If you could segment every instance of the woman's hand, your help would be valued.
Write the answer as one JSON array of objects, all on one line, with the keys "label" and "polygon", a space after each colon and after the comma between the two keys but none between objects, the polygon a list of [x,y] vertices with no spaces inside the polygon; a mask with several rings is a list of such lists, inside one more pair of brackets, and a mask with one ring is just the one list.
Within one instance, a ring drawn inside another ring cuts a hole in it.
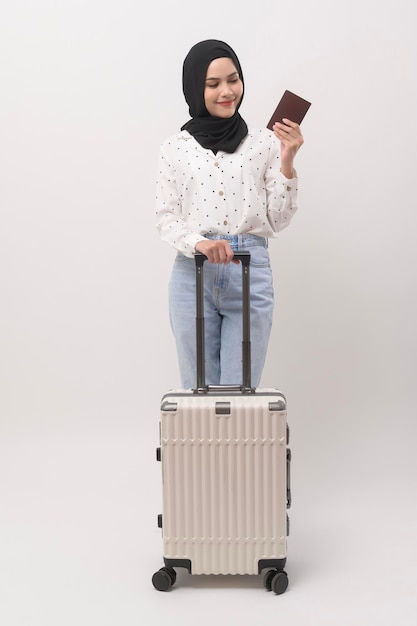
[{"label": "woman's hand", "polygon": [[294,172],[294,166],[293,164],[295,156],[301,146],[304,142],[304,139],[301,133],[299,125],[284,117],[283,123],[276,122],[273,126],[273,131],[276,136],[281,142],[281,171],[286,178],[293,178]]},{"label": "woman's hand", "polygon": [[206,256],[209,263],[225,264],[226,265],[231,262],[235,263],[239,263],[239,261],[233,260],[234,253],[229,244],[226,240],[214,240],[206,239],[200,241],[196,244],[195,249]]}]

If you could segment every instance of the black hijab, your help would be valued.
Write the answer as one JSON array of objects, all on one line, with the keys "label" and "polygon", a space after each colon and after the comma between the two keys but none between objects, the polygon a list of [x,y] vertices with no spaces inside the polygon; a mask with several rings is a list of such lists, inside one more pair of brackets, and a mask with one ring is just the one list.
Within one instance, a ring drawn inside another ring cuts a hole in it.
[{"label": "black hijab", "polygon": [[219,118],[210,115],[206,108],[204,98],[205,81],[208,67],[214,59],[226,57],[232,60],[243,83],[243,77],[241,67],[238,58],[230,46],[223,41],[213,40],[205,40],[193,46],[184,60],[183,69],[183,90],[186,101],[189,106],[189,112],[192,119],[182,126],[180,130],[187,130],[205,149],[210,149],[215,153],[220,150],[230,153],[234,152],[237,147],[248,132],[246,123],[238,112],[243,96],[242,97],[233,116],[229,118]]}]

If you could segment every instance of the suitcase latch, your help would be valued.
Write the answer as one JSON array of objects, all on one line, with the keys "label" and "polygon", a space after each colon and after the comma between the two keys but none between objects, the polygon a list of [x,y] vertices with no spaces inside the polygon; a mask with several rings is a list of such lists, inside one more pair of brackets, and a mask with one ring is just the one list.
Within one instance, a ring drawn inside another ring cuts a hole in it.
[{"label": "suitcase latch", "polygon": [[216,402],[215,405],[215,414],[218,415],[230,415],[231,411],[231,403],[229,402]]}]

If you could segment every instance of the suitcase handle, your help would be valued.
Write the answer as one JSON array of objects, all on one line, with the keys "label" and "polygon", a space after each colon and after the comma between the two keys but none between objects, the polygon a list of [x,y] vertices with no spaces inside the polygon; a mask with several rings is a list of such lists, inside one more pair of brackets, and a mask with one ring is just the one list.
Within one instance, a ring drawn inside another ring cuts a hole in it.
[{"label": "suitcase handle", "polygon": [[243,322],[242,345],[242,385],[212,386],[205,385],[205,343],[204,310],[203,269],[204,263],[208,258],[203,254],[198,252],[195,253],[196,276],[196,337],[197,369],[197,384],[194,393],[206,393],[210,391],[227,391],[244,393],[255,392],[251,386],[251,356],[250,331],[250,252],[246,250],[239,250],[234,253],[234,260],[240,261],[242,266],[242,312]]},{"label": "suitcase handle", "polygon": [[[247,250],[239,250],[234,253],[233,260],[238,260],[244,265],[249,266],[250,260],[250,252]],[[204,263],[207,259],[207,256],[199,252],[195,252],[195,262],[197,267],[202,267]]]}]

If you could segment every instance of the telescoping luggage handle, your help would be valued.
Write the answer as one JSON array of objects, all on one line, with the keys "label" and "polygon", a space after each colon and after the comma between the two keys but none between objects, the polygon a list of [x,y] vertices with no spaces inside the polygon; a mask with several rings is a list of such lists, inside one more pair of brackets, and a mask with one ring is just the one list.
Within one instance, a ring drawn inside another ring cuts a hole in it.
[{"label": "telescoping luggage handle", "polygon": [[206,385],[205,380],[205,336],[204,313],[203,267],[207,257],[199,252],[195,253],[196,275],[196,341],[197,363],[197,383],[194,393],[221,392],[230,392],[253,393],[254,389],[251,386],[251,354],[250,331],[250,252],[245,250],[234,252],[234,260],[240,261],[242,268],[242,321],[243,325],[242,340],[242,385]]}]

